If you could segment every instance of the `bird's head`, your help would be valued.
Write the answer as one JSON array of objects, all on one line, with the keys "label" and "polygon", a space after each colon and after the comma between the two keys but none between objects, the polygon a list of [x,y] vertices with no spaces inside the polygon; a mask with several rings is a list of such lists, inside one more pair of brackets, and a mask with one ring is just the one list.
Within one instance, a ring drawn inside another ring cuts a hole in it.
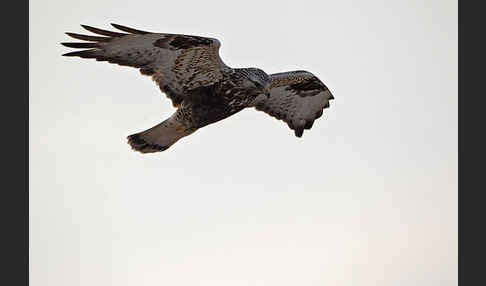
[{"label": "bird's head", "polygon": [[249,71],[247,78],[254,86],[258,93],[262,93],[266,95],[268,97],[270,97],[271,85],[271,80],[269,76],[263,71],[259,69],[255,68],[250,68]]}]

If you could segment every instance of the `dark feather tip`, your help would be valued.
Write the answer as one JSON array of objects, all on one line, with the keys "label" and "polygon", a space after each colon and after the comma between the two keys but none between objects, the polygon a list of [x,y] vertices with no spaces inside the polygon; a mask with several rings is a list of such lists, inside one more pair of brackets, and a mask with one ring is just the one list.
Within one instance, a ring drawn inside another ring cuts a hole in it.
[{"label": "dark feather tip", "polygon": [[302,137],[304,130],[299,128],[300,129],[296,129],[295,132],[295,136],[300,137],[298,138]]},{"label": "dark feather tip", "polygon": [[112,26],[117,29],[122,31],[134,34],[147,34],[151,32],[143,31],[131,28],[117,24],[111,23]]},{"label": "dark feather tip", "polygon": [[67,35],[73,38],[86,41],[105,42],[110,41],[110,38],[106,37],[93,36],[78,34],[74,33],[66,32]]},{"label": "dark feather tip", "polygon": [[62,56],[79,56],[79,52],[70,52],[68,53],[62,54]]},{"label": "dark feather tip", "polygon": [[64,42],[62,43],[60,43],[64,46],[72,48],[94,48],[98,47],[98,44],[94,43],[73,43],[67,42],[69,43]]},{"label": "dark feather tip", "polygon": [[96,34],[112,37],[121,37],[127,35],[129,35],[128,34],[109,31],[93,27],[87,25],[83,25],[81,24],[82,27],[87,30]]},{"label": "dark feather tip", "polygon": [[80,51],[76,51],[63,54],[62,56],[72,56],[70,57],[78,56],[82,58],[94,58],[96,57],[94,52],[92,51],[94,50],[82,50]]}]

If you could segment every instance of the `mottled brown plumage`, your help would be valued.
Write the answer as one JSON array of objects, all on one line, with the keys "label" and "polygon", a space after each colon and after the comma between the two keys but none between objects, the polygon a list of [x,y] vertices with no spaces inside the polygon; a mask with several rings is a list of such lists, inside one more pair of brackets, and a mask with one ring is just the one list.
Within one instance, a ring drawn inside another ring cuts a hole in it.
[{"label": "mottled brown plumage", "polygon": [[219,56],[220,43],[216,39],[198,36],[147,32],[115,24],[111,25],[124,33],[110,31],[83,25],[85,29],[100,36],[94,36],[71,33],[66,33],[72,38],[88,41],[80,43],[61,43],[66,47],[84,49],[64,54],[66,56],[85,57],[140,69],[141,74],[151,76],[177,109],[173,115],[158,125],[139,133],[128,136],[128,142],[134,150],[144,153],[164,151],[181,138],[191,134],[200,128],[226,118],[248,107],[254,107],[284,121],[294,130],[297,137],[301,137],[304,129],[310,129],[316,119],[320,117],[323,109],[329,107],[329,100],[334,99],[327,87],[314,75],[305,71],[297,71],[268,75],[262,70],[255,68],[234,69],[227,66]]}]

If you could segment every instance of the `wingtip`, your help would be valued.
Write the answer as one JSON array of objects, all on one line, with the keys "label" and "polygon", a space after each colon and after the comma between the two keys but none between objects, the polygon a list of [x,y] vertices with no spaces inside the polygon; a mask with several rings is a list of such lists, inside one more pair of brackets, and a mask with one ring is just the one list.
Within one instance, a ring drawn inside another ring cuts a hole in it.
[{"label": "wingtip", "polygon": [[74,33],[68,32],[65,34],[73,38],[80,40],[95,42],[107,42],[111,40],[111,38],[107,37],[103,37],[87,35]]},{"label": "wingtip", "polygon": [[125,28],[129,28],[129,27],[119,24],[114,23],[110,23],[111,26],[115,28],[120,28],[118,27]]},{"label": "wingtip", "polygon": [[110,25],[117,29],[128,33],[137,34],[148,34],[151,32],[145,31],[144,31],[136,29],[121,25],[113,23],[110,23]]},{"label": "wingtip", "polygon": [[119,29],[121,26],[122,28],[125,27],[119,24],[114,23],[110,23],[111,26],[117,29]]},{"label": "wingtip", "polygon": [[83,50],[71,52],[63,54],[62,55],[62,56],[75,57],[77,56],[83,58],[96,58],[96,54],[95,54],[93,49],[86,49],[88,50]]},{"label": "wingtip", "polygon": [[81,52],[83,51],[76,51],[74,52],[70,52],[62,54],[62,56],[71,57],[81,56],[82,54]]},{"label": "wingtip", "polygon": [[94,48],[98,47],[98,44],[96,43],[78,43],[66,42],[62,42],[61,45],[71,48]]},{"label": "wingtip", "polygon": [[81,24],[80,25],[81,27],[86,30],[89,30],[90,26],[89,25]]}]

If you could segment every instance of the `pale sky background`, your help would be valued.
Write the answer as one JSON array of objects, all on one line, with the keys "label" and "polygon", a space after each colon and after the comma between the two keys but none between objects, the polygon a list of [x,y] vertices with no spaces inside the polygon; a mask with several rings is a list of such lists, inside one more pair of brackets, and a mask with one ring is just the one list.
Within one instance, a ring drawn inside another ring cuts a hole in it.
[{"label": "pale sky background", "polygon": [[[457,1],[93,1],[49,1],[30,1],[30,277],[32,286],[90,285],[257,286],[363,285],[446,286],[457,284]],[[58,44],[70,40],[63,32],[82,32],[81,23],[107,29],[111,22],[156,32],[182,33],[214,37],[221,41],[221,58],[232,67],[258,67],[269,73],[301,69],[313,72],[330,88],[336,99],[309,131],[299,140],[286,124],[251,108],[200,130],[161,153],[142,155],[131,150],[125,136],[156,125],[175,111],[150,78],[142,76],[136,69],[88,60],[60,57],[71,50]]]}]

